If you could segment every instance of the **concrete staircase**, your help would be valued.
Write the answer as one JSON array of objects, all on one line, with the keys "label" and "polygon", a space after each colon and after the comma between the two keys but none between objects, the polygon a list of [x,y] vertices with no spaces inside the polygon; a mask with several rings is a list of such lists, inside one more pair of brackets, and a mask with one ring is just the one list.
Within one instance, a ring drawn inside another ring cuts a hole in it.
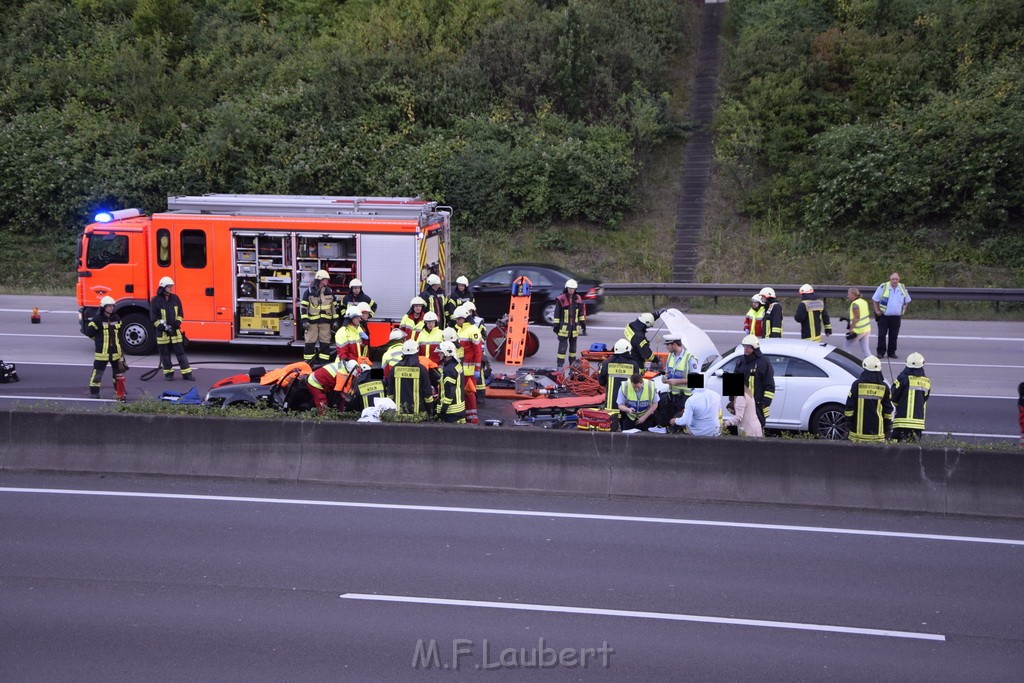
[{"label": "concrete staircase", "polygon": [[722,22],[725,10],[724,2],[702,5],[700,33],[697,51],[697,63],[689,113],[689,118],[695,126],[684,149],[683,170],[679,201],[677,209],[675,249],[673,259],[673,281],[679,283],[694,283],[698,256],[698,244],[704,220],[713,153],[712,119],[716,108],[721,60],[719,47]]}]

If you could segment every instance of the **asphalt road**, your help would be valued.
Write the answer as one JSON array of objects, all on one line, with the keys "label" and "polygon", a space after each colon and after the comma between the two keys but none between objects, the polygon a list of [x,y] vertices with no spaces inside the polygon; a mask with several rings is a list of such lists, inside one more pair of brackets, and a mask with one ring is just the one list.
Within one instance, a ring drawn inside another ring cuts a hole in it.
[{"label": "asphalt road", "polygon": [[[1024,378],[1024,322],[973,322],[918,320],[910,316],[902,326],[899,351],[902,357],[919,350],[927,359],[926,370],[934,385],[928,411],[928,431],[937,435],[951,433],[959,439],[995,441],[1017,438],[1016,387]],[[0,405],[31,405],[43,401],[98,406],[88,396],[88,380],[91,364],[92,342],[78,332],[74,299],[67,297],[0,296],[0,359],[18,364],[22,383],[0,385]],[[301,354],[298,348],[194,344],[189,351],[201,393],[222,377],[260,365],[273,366],[289,362]],[[143,370],[157,366],[157,357],[129,357],[132,368],[128,378],[129,396],[158,395],[166,389],[183,391],[189,386],[179,380],[169,384],[158,377],[144,383],[139,380]],[[742,316],[693,315],[690,319],[707,331],[719,349],[741,340]],[[602,313],[590,317],[587,336],[581,340],[581,348],[594,342],[613,344],[632,315],[618,313]],[[537,367],[554,366],[555,344],[551,331],[540,327],[541,351],[526,363]],[[490,400],[480,413],[485,417],[511,418],[512,410],[505,402]],[[903,367],[900,361],[882,365],[886,377],[895,377]],[[29,312],[34,305],[41,309],[42,324],[30,325]],[[787,337],[797,337],[794,323],[789,319]],[[661,345],[657,325],[651,337],[656,348]],[[499,364],[492,365],[496,372],[515,372]],[[108,373],[103,391],[107,397],[111,395]],[[833,335],[838,344],[842,335]]]},{"label": "asphalt road", "polygon": [[[244,483],[0,473],[0,676],[5,680],[307,680],[404,680],[454,674],[487,675],[499,670],[517,681],[532,673],[546,680],[950,680],[1017,681],[1024,662],[1024,528],[1018,523],[758,507],[739,507]],[[554,665],[541,672],[529,667],[531,647]],[[561,664],[543,649],[578,651]]]}]

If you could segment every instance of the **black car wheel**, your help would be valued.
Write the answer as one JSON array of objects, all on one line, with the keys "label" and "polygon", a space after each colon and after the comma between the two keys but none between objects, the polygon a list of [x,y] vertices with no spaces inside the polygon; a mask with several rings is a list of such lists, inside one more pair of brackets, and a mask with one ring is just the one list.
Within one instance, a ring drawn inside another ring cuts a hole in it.
[{"label": "black car wheel", "polygon": [[834,402],[820,407],[813,413],[810,425],[810,431],[817,439],[834,440],[843,440],[847,438],[849,430],[847,425],[843,406]]},{"label": "black car wheel", "polygon": [[553,300],[544,304],[541,310],[541,316],[544,323],[550,326],[555,323],[556,304]]},{"label": "black car wheel", "polygon": [[122,317],[121,338],[123,349],[128,355],[145,355],[153,353],[156,349],[156,333],[148,316],[141,313],[131,313]]}]

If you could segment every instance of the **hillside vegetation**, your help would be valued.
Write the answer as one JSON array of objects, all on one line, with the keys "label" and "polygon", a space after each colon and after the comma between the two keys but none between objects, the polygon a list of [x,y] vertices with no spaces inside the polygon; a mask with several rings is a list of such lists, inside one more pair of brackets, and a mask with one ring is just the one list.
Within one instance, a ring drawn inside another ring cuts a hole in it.
[{"label": "hillside vegetation", "polygon": [[167,195],[212,192],[377,195],[420,195],[455,207],[457,234],[480,262],[485,233],[505,241],[523,227],[546,234],[539,243],[558,249],[561,239],[548,228],[568,223],[598,245],[636,204],[646,161],[685,128],[670,94],[674,69],[694,14],[687,0],[172,0],[15,0],[0,4],[0,30],[5,48],[0,64],[0,285],[15,289],[68,284],[75,235],[97,210],[133,206],[149,211],[164,209]]},{"label": "hillside vegetation", "polygon": [[717,123],[719,172],[700,274],[705,281],[881,283],[895,268],[909,285],[1024,286],[1024,3],[1013,0],[729,0],[730,51]]}]

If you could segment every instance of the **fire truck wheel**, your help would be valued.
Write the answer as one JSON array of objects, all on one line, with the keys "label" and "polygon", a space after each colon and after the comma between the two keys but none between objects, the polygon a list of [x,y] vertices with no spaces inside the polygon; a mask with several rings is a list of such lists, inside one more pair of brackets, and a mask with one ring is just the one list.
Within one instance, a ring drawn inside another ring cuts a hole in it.
[{"label": "fire truck wheel", "polygon": [[153,353],[156,349],[156,333],[148,316],[141,313],[131,313],[122,317],[121,340],[123,350],[130,355],[147,355]]}]

